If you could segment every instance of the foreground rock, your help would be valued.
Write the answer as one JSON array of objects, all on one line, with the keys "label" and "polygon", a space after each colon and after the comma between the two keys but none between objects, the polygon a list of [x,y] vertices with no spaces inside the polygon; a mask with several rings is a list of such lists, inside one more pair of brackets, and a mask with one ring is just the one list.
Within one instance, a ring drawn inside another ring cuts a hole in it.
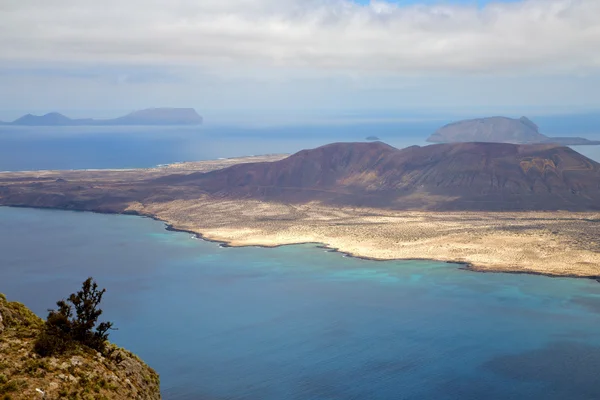
[{"label": "foreground rock", "polygon": [[0,399],[41,399],[45,395],[46,399],[68,398],[73,399],[160,399],[159,376],[131,352],[110,345],[111,355],[106,357],[95,352],[81,348],[65,356],[41,358],[33,350],[35,340],[43,326],[43,321],[20,303],[8,302],[4,296],[0,293]]},{"label": "foreground rock", "polygon": [[438,130],[427,139],[428,142],[437,143],[468,142],[488,142],[522,144],[547,143],[553,143],[563,145],[600,145],[600,141],[592,141],[578,137],[549,137],[540,133],[538,126],[526,117],[522,117],[518,119],[513,119],[505,117],[489,117],[476,119],[459,121],[446,125]]}]

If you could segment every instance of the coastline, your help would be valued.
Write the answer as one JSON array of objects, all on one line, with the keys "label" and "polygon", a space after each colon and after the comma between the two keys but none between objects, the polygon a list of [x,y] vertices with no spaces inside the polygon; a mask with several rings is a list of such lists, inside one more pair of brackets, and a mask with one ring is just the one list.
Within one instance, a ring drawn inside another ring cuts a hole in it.
[{"label": "coastline", "polygon": [[156,221],[161,222],[165,225],[165,230],[173,232],[186,233],[193,235],[195,239],[218,244],[223,248],[232,248],[255,247],[265,249],[272,249],[285,246],[306,245],[314,245],[316,248],[326,250],[327,252],[336,253],[346,257],[354,258],[362,260],[378,262],[399,261],[430,261],[456,265],[457,269],[469,272],[484,273],[501,273],[521,275],[527,275],[542,276],[550,278],[589,279],[594,280],[600,283],[600,275],[579,275],[573,274],[559,275],[533,271],[524,271],[501,269],[481,269],[472,263],[456,260],[444,260],[432,258],[391,258],[387,259],[364,256],[343,251],[338,248],[331,247],[324,243],[318,242],[307,242],[289,243],[273,245],[250,244],[236,245],[226,241],[207,237],[200,232],[177,228],[171,224],[163,220],[150,215],[136,214],[120,214],[123,215],[133,215],[152,219]]},{"label": "coastline", "polygon": [[469,272],[486,273],[500,273],[541,276],[552,278],[589,279],[600,282],[600,275],[570,274],[559,274],[547,272],[506,267],[482,267],[472,262],[461,260],[422,257],[394,258],[373,257],[347,251],[320,241],[305,241],[278,243],[265,245],[258,242],[235,243],[235,241],[209,235],[201,231],[178,226],[173,222],[153,214],[132,210],[126,210],[121,212],[101,210],[96,211],[68,209],[57,207],[40,207],[23,205],[7,206],[5,207],[41,209],[59,211],[88,212],[112,215],[126,215],[152,219],[152,220],[163,223],[166,231],[191,234],[195,239],[218,244],[222,248],[255,247],[266,249],[271,249],[285,246],[302,245],[308,245],[347,257],[376,262],[395,261],[430,261],[456,265],[457,269]]},{"label": "coastline", "polygon": [[[218,193],[211,195],[193,182],[198,172],[204,173],[247,162],[266,162],[281,159],[283,154],[186,163],[146,170],[64,171],[17,172],[0,174],[0,205],[145,216],[165,223],[169,230],[187,232],[202,239],[220,243],[224,247],[258,246],[266,248],[309,243],[353,257],[369,260],[430,260],[455,264],[468,271],[517,273],[561,277],[600,278],[600,213],[596,211],[583,212],[563,211],[428,211],[427,207],[398,209],[329,205],[316,201],[293,203],[242,198]],[[189,176],[187,184],[169,181],[174,176],[178,178]]]}]

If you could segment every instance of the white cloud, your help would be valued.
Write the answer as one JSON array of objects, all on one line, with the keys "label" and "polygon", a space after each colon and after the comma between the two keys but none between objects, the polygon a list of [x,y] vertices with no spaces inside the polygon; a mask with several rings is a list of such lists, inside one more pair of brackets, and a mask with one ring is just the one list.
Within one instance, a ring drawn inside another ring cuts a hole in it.
[{"label": "white cloud", "polygon": [[495,74],[550,73],[596,73],[600,66],[600,0],[527,0],[515,3],[493,3],[480,10],[476,7],[445,5],[398,6],[382,1],[373,1],[366,7],[344,0],[4,0],[0,4],[0,61],[28,63],[36,62],[62,62],[193,66],[217,72],[267,69],[348,72],[361,74],[378,73],[412,75],[471,73]]}]

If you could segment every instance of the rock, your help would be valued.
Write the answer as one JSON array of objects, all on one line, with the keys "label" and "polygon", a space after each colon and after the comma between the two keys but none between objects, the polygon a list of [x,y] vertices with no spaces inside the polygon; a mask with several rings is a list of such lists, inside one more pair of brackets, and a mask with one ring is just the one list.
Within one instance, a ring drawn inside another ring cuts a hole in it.
[{"label": "rock", "polygon": [[[65,397],[61,394],[66,390],[69,394],[76,386],[88,391],[93,391],[93,397],[120,400],[136,398],[137,399],[160,400],[160,382],[157,374],[134,355],[126,350],[119,349],[109,343],[111,349],[122,354],[123,364],[118,364],[114,359],[83,348],[75,349],[75,353],[45,357],[40,357],[34,350],[35,337],[41,332],[44,326],[43,321],[20,303],[8,302],[4,296],[0,293],[0,325],[3,330],[0,343],[0,359],[11,366],[2,371],[8,381],[23,381],[23,386],[17,391],[9,393],[12,400],[29,400],[39,398],[55,399]],[[106,382],[100,386],[98,382]]]},{"label": "rock", "polygon": [[67,375],[63,374],[58,374],[58,379],[59,379],[66,382],[77,382],[77,378],[70,374]]},{"label": "rock", "polygon": [[83,365],[83,363],[82,358],[74,356],[76,357],[72,357],[70,361],[72,367],[73,366],[79,366]]}]

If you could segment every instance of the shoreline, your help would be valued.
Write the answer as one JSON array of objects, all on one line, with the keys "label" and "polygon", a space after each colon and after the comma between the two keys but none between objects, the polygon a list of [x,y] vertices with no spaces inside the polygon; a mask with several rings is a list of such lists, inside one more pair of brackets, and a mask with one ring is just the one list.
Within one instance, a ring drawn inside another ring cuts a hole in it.
[{"label": "shoreline", "polygon": [[133,216],[151,219],[164,224],[165,230],[171,232],[187,233],[194,236],[195,239],[201,240],[206,242],[219,244],[221,248],[234,248],[255,247],[265,249],[270,249],[287,246],[304,245],[312,245],[316,248],[325,250],[328,252],[341,254],[343,256],[368,261],[382,262],[393,261],[429,261],[456,265],[458,270],[480,273],[497,273],[541,276],[551,278],[582,279],[587,279],[594,280],[600,283],[600,275],[557,274],[540,272],[540,271],[504,269],[502,267],[494,268],[488,268],[478,267],[474,263],[458,260],[449,260],[430,258],[380,258],[365,256],[341,250],[322,242],[307,242],[285,243],[271,245],[257,244],[252,243],[237,245],[232,241],[212,238],[201,232],[189,229],[176,227],[175,224],[150,213],[145,213],[134,210],[126,210],[121,212],[104,210],[83,210],[69,209],[57,207],[44,207],[21,205],[0,206],[1,207],[33,209],[59,211],[86,212],[98,214]]}]

